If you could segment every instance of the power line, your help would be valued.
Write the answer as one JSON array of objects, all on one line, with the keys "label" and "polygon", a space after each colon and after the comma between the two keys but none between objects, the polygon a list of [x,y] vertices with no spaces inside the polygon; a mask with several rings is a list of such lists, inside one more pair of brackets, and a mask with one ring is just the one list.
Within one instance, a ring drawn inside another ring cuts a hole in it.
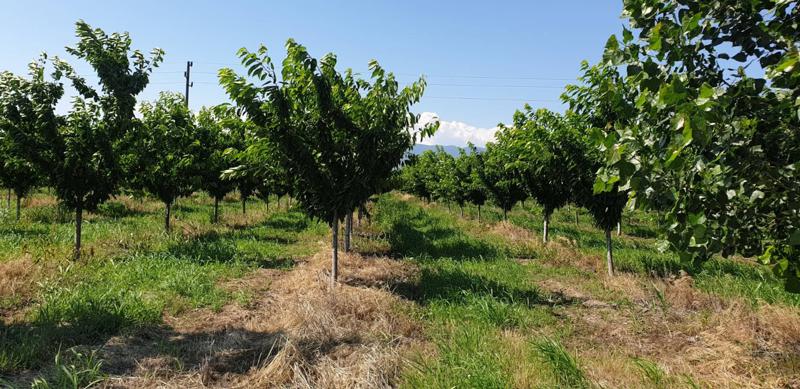
[{"label": "power line", "polygon": [[[475,79],[498,80],[526,80],[549,81],[577,81],[576,77],[557,77],[530,75],[508,76],[476,75],[442,75],[419,73],[396,72],[395,75],[400,76],[404,76],[415,77],[424,76],[428,78],[457,79]],[[212,65],[232,67],[242,66],[242,63],[222,62],[195,62],[196,64],[207,65]],[[368,70],[362,72],[354,70],[357,73],[368,74],[371,72]],[[218,74],[215,72],[201,72],[207,74]]]},{"label": "power line", "polygon": [[486,87],[509,88],[516,88],[547,89],[563,89],[565,86],[555,86],[533,85],[523,85],[483,84],[462,84],[440,83],[429,83],[426,85],[433,86],[460,87]]},{"label": "power line", "polygon": [[[426,85],[431,86],[456,87],[465,87],[488,88],[511,88],[544,89],[563,89],[564,85],[554,85],[550,86],[546,85],[522,85],[500,84],[484,84],[440,83],[429,83]],[[197,81],[198,84],[216,84],[219,82],[213,81]],[[193,71],[192,74],[209,74],[207,73],[199,72]],[[153,83],[156,84],[171,84],[168,82],[162,82],[160,83]]]},{"label": "power line", "polygon": [[422,98],[437,99],[441,99],[464,100],[475,100],[498,101],[510,101],[533,102],[557,102],[557,100],[539,99],[510,98],[501,98],[481,97],[459,96],[425,96]]},{"label": "power line", "polygon": [[[507,101],[530,102],[557,102],[559,100],[531,98],[516,98],[494,97],[464,96],[425,96],[422,98],[445,100],[462,100],[485,101]],[[149,85],[178,85],[183,84],[182,82],[154,82]],[[191,84],[195,83],[205,85],[218,85],[218,82],[206,81],[195,81]],[[561,87],[552,87],[555,88],[561,89]],[[484,85],[475,85],[479,87]]]},{"label": "power line", "polygon": [[[500,77],[496,76],[472,75],[429,75],[423,73],[422,76],[429,78],[465,79],[511,80],[527,80],[550,81],[575,81],[575,78],[540,77],[534,76],[504,76]],[[409,73],[394,73],[398,75],[419,76]]]}]

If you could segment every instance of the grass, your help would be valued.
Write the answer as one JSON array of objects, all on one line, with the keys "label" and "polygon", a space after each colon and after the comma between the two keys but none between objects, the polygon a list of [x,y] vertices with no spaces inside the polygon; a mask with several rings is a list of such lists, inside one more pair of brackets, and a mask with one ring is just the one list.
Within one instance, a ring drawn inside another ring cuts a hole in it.
[{"label": "grass", "polygon": [[43,278],[30,281],[36,285],[26,291],[29,296],[5,299],[4,308],[16,315],[3,321],[0,332],[0,374],[41,367],[47,364],[60,349],[85,344],[100,344],[111,336],[134,329],[161,324],[164,315],[177,315],[199,307],[217,311],[230,301],[248,302],[243,290],[233,293],[218,286],[223,280],[243,277],[258,268],[290,269],[295,259],[315,253],[319,248],[318,242],[327,232],[326,228],[295,211],[267,211],[262,204],[255,202],[249,206],[250,215],[242,216],[237,203],[223,203],[223,222],[217,226],[203,221],[211,212],[210,200],[201,195],[181,200],[176,214],[175,233],[164,234],[157,202],[113,201],[105,204],[94,214],[88,215],[83,237],[87,251],[82,261],[75,263],[68,260],[72,227],[58,216],[61,212],[48,195],[39,193],[23,211],[23,220],[17,224],[5,219],[0,235],[0,257],[7,261],[20,257],[32,267],[42,267]]},{"label": "grass", "polygon": [[[693,308],[691,304],[701,304],[691,293],[687,299],[670,282],[685,272],[693,275],[693,289],[716,296],[725,307],[739,299],[752,305],[740,315],[759,315],[759,309],[766,304],[790,307],[800,306],[799,296],[786,293],[767,268],[746,261],[716,258],[696,268],[680,263],[675,255],[656,250],[657,227],[654,218],[645,214],[626,215],[622,236],[614,236],[614,249],[621,276],[607,280],[602,269],[605,243],[603,233],[594,227],[584,213],[576,226],[574,208],[557,211],[551,224],[552,244],[538,244],[541,219],[535,207],[516,207],[510,214],[510,224],[500,222],[500,213],[488,206],[481,225],[472,214],[462,219],[441,204],[429,204],[392,194],[379,199],[375,210],[377,227],[388,240],[387,253],[414,262],[418,269],[416,279],[397,287],[396,292],[416,303],[415,316],[424,323],[426,336],[434,346],[430,353],[416,354],[400,381],[407,387],[554,387],[577,388],[602,387],[691,387],[714,386],[692,376],[702,373],[681,367],[669,374],[660,365],[641,356],[639,336],[658,351],[661,331],[694,333],[724,319],[726,326],[741,327],[740,319],[729,319],[712,307]],[[610,332],[629,331],[622,344],[609,345]],[[777,365],[765,373],[783,376],[786,370]],[[599,329],[597,323],[609,323],[608,329]],[[706,379],[719,385],[713,373]],[[681,353],[667,355],[673,359]]]},{"label": "grass", "polygon": [[408,387],[453,387],[504,388],[514,386],[513,379],[518,355],[507,353],[513,347],[503,335],[503,330],[512,329],[527,331],[547,326],[555,326],[560,320],[553,315],[553,308],[548,296],[538,289],[529,275],[533,267],[514,261],[514,249],[497,236],[475,236],[459,227],[452,217],[440,210],[419,208],[410,203],[387,197],[379,201],[376,223],[388,234],[392,252],[396,255],[415,259],[420,273],[412,284],[399,287],[398,292],[420,304],[416,315],[427,323],[428,333],[438,350],[436,357],[417,357],[403,384]]},{"label": "grass", "polygon": [[549,368],[555,378],[558,387],[581,389],[590,387],[589,383],[576,358],[569,353],[559,341],[549,338],[545,338],[534,343],[534,348],[538,356]]},{"label": "grass", "polygon": [[[698,289],[726,297],[744,297],[754,304],[765,303],[776,303],[800,307],[800,295],[786,292],[781,281],[776,278],[770,268],[742,259],[725,259],[717,257],[702,264],[692,264],[682,263],[674,253],[662,253],[657,248],[658,227],[653,215],[636,212],[627,214],[623,219],[623,236],[612,236],[615,263],[619,271],[651,276],[666,277],[678,276],[682,271],[692,275]],[[581,215],[580,224],[576,225],[574,219],[575,208],[568,207],[555,212],[550,233],[553,240],[564,239],[585,255],[598,256],[604,255],[605,243],[603,232],[593,226],[587,215]],[[541,230],[542,223],[541,212],[535,207],[529,207],[526,212],[518,208],[510,216],[510,220],[513,224],[537,233]]]},{"label": "grass", "polygon": [[742,259],[714,259],[696,267],[681,263],[674,255],[657,251],[658,228],[652,214],[626,214],[622,236],[613,236],[618,275],[610,279],[603,273],[604,237],[585,213],[567,208],[553,214],[550,244],[540,243],[541,214],[533,204],[514,207],[505,223],[496,207],[485,206],[482,224],[471,207],[463,219],[442,204],[427,204],[400,194],[382,195],[371,209],[372,221],[355,228],[355,253],[340,256],[342,277],[333,296],[327,288],[329,227],[309,219],[298,212],[251,201],[245,217],[235,196],[222,202],[222,222],[211,225],[212,200],[200,193],[177,202],[172,234],[163,232],[162,205],[151,200],[114,199],[86,217],[83,261],[69,261],[73,226],[48,193],[41,192],[26,202],[21,223],[0,210],[0,386],[82,387],[113,382],[122,386],[146,383],[179,387],[239,383],[321,386],[367,386],[500,388],[689,387],[791,387],[797,360],[799,296],[786,293],[768,269]]},{"label": "grass", "polygon": [[95,350],[85,354],[84,354],[73,349],[64,357],[61,352],[56,354],[54,365],[51,372],[46,376],[42,377],[38,377],[31,383],[31,389],[69,388],[86,388],[91,387],[100,383],[105,379],[104,375],[101,371],[102,361],[97,358]]}]

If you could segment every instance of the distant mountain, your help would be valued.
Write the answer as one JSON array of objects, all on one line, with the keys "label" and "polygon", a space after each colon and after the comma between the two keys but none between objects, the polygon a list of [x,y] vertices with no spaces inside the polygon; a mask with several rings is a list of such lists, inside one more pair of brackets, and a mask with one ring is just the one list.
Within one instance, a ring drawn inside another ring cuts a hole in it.
[{"label": "distant mountain", "polygon": [[[416,144],[412,150],[412,153],[418,155],[425,151],[430,150],[434,151],[438,145],[430,145]],[[446,152],[454,156],[458,156],[459,152],[459,147],[451,145],[444,145],[446,146],[441,146]],[[477,151],[482,153],[486,149],[482,147],[476,147]]]}]

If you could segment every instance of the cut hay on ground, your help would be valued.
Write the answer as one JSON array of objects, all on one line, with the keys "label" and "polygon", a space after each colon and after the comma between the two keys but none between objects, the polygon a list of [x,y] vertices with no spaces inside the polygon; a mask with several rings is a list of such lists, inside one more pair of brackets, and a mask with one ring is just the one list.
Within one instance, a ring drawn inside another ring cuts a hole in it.
[{"label": "cut hay on ground", "polygon": [[407,304],[388,290],[394,282],[410,277],[414,271],[409,264],[382,258],[366,258],[353,254],[340,255],[341,281],[333,294],[328,288],[329,251],[326,250],[290,271],[259,271],[255,275],[239,281],[235,287],[249,287],[258,293],[249,309],[229,304],[220,313],[203,310],[167,320],[168,327],[111,339],[102,350],[107,368],[115,374],[108,383],[124,387],[186,387],[191,386],[232,387],[377,388],[395,386],[407,350],[420,339],[420,327],[401,312]]}]

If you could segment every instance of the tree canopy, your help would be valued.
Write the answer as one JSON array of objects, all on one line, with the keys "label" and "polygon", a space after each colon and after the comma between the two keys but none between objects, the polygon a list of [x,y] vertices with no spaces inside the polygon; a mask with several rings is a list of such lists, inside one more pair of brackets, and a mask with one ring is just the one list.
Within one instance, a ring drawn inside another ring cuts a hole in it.
[{"label": "tree canopy", "polygon": [[576,108],[592,110],[611,105],[613,112],[630,111],[630,120],[609,120],[596,138],[605,148],[605,166],[598,176],[597,191],[618,187],[628,190],[638,206],[648,206],[654,198],[665,201],[664,191],[670,193],[666,219],[668,243],[686,261],[701,262],[716,254],[762,255],[764,262],[775,264],[775,271],[786,280],[786,288],[800,292],[800,202],[798,166],[800,159],[800,75],[798,47],[800,9],[793,2],[716,0],[711,2],[626,0],[624,13],[632,29],[623,29],[621,39],[613,35],[607,42],[603,62],[592,68],[585,67],[584,88],[573,88],[567,93],[579,100],[590,95],[597,96],[591,104],[572,103]]}]

